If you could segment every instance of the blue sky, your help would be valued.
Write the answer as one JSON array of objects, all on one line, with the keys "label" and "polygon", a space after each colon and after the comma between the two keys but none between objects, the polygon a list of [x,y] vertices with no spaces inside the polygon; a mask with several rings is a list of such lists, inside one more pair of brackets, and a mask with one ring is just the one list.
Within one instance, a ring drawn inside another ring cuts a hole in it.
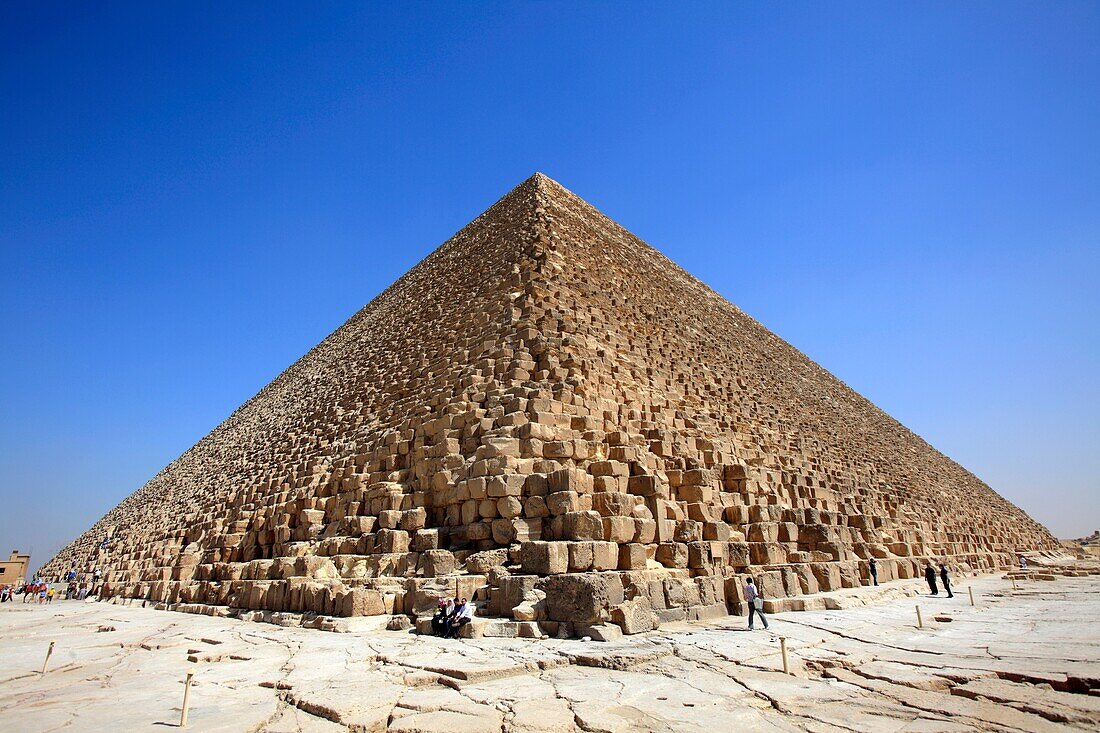
[{"label": "blue sky", "polygon": [[536,169],[549,174],[648,241],[1064,537],[1100,528],[1100,337],[1100,5],[1090,2],[646,4],[532,2],[387,5],[258,3],[6,4],[0,9],[0,491],[0,550],[33,548],[36,565],[128,495],[456,230]]}]

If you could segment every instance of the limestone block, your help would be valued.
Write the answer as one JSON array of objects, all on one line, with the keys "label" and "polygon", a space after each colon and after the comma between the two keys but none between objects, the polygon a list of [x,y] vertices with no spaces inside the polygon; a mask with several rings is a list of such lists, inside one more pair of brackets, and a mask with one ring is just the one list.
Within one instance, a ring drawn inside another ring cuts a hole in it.
[{"label": "limestone block", "polygon": [[528,575],[511,575],[499,579],[501,595],[500,605],[502,614],[510,615],[512,609],[523,602],[524,598],[531,594],[539,580],[538,576]]},{"label": "limestone block", "polygon": [[674,534],[674,542],[687,543],[702,540],[702,523],[694,520],[686,519],[681,521],[677,522]]},{"label": "limestone block", "polygon": [[548,619],[563,622],[567,621],[576,624],[590,624],[597,623],[606,617],[611,607],[624,601],[621,581],[616,574],[610,573],[580,573],[549,576],[538,581],[535,587],[544,592]]},{"label": "limestone block", "polygon": [[499,545],[509,545],[515,538],[515,531],[514,520],[506,519],[494,519],[491,524],[492,536],[493,542]]},{"label": "limestone block", "polygon": [[546,503],[546,499],[542,496],[530,496],[523,500],[523,504],[522,515],[528,518],[539,518],[549,516],[550,513]]},{"label": "limestone block", "polygon": [[604,539],[605,529],[605,521],[596,511],[572,511],[562,515],[563,527],[563,539],[578,541],[595,541]]},{"label": "limestone block", "polygon": [[675,568],[686,568],[688,565],[688,551],[686,543],[670,543],[659,543],[655,555],[655,560],[666,567]]},{"label": "limestone block", "polygon": [[498,498],[506,496],[513,496],[517,497],[522,496],[523,490],[527,477],[519,474],[511,474],[507,475],[498,475],[489,477],[487,481],[487,494],[488,498]]},{"label": "limestone block", "polygon": [[646,545],[650,545],[655,541],[657,522],[651,519],[634,519],[635,534],[632,541]]},{"label": "limestone block", "polygon": [[633,518],[618,516],[602,517],[601,538],[610,542],[614,542],[619,544],[630,542],[633,538],[635,534],[635,527]]},{"label": "limestone block", "polygon": [[500,498],[497,502],[497,514],[501,517],[507,519],[511,519],[520,515],[523,511],[523,502],[517,497],[510,496]]},{"label": "limestone block", "polygon": [[467,571],[473,574],[487,574],[492,567],[496,566],[501,566],[507,563],[508,559],[508,553],[506,549],[496,549],[472,554],[466,557],[465,564]]},{"label": "limestone block", "polygon": [[776,543],[748,542],[751,565],[770,565],[785,563],[787,552],[783,545]]},{"label": "limestone block", "polygon": [[820,590],[825,592],[839,590],[842,586],[839,567],[834,563],[827,563],[815,562],[810,564],[811,569],[816,579]]},{"label": "limestone block", "polygon": [[400,529],[407,532],[414,532],[425,527],[426,521],[426,510],[422,507],[417,508],[401,512],[399,523]]},{"label": "limestone block", "polygon": [[568,545],[564,542],[529,541],[521,544],[521,565],[525,573],[543,575],[564,573],[568,572]]},{"label": "limestone block", "polygon": [[376,590],[364,588],[355,588],[345,591],[339,598],[339,608],[337,612],[339,616],[367,616],[382,615],[386,613],[385,603],[380,592]]},{"label": "limestone block", "polygon": [[410,540],[408,532],[400,530],[386,529],[377,531],[377,546],[382,553],[403,553],[408,551]]},{"label": "limestone block", "polygon": [[592,494],[593,508],[603,516],[632,516],[636,500],[634,496],[623,493],[602,491]]},{"label": "limestone block", "polygon": [[539,540],[543,535],[544,520],[540,518],[525,518],[520,517],[511,520],[513,531],[512,543],[522,543],[531,540]]},{"label": "limestone block", "polygon": [[579,511],[581,507],[579,496],[576,492],[570,491],[561,491],[549,494],[546,498],[547,507],[551,515],[557,516],[572,512]]},{"label": "limestone block", "polygon": [[598,571],[615,570],[618,565],[618,557],[619,547],[616,543],[603,541],[592,543],[593,551],[593,569]]},{"label": "limestone block", "polygon": [[414,552],[424,552],[428,550],[436,549],[440,549],[440,533],[438,529],[421,529],[412,536],[410,543],[410,550]]},{"label": "limestone block", "polygon": [[421,556],[421,565],[422,571],[425,576],[432,576],[451,575],[455,570],[456,563],[454,555],[450,552],[446,550],[436,549],[425,551]]},{"label": "limestone block", "polygon": [[703,539],[710,541],[728,542],[730,538],[730,526],[724,522],[716,521],[709,521],[703,524]]},{"label": "limestone block", "polygon": [[565,468],[550,473],[547,477],[550,493],[570,491],[580,494],[588,494],[592,492],[592,477],[586,472],[576,468]]},{"label": "limestone block", "polygon": [[586,571],[592,569],[594,558],[594,542],[568,542],[568,549],[569,554],[568,571],[570,573]]},{"label": "limestone block", "polygon": [[401,512],[397,510],[384,510],[379,512],[378,517],[378,526],[383,529],[395,529],[399,526],[401,518]]},{"label": "limestone block", "polygon": [[619,545],[619,552],[618,569],[626,571],[635,570],[644,570],[646,567],[646,549],[644,545],[635,543]]},{"label": "limestone block", "polygon": [[747,567],[750,563],[750,552],[749,545],[744,542],[731,542],[727,544],[727,560],[729,564],[734,567]]}]

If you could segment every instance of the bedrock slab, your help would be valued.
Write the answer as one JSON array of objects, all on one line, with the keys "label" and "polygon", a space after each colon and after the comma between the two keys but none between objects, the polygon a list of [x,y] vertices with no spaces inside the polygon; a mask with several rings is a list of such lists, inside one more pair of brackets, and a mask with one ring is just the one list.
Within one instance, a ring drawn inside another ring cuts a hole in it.
[{"label": "bedrock slab", "polygon": [[[746,631],[743,618],[730,617],[716,623],[682,623],[610,643],[496,638],[445,640],[396,631],[342,634],[105,604],[60,601],[48,606],[14,603],[0,605],[0,730],[160,730],[178,726],[186,671],[194,670],[188,728],[196,731],[305,732],[363,731],[528,733],[757,730],[780,731],[1074,731],[1100,728],[1100,629],[1100,576],[1011,583],[1000,576],[971,579],[978,605],[970,607],[964,583],[954,599],[921,596],[856,608],[771,615],[769,630]],[[40,672],[49,641],[56,642],[47,673]],[[779,637],[785,640],[791,674],[784,674]],[[916,604],[921,604],[925,628],[916,628]]]}]

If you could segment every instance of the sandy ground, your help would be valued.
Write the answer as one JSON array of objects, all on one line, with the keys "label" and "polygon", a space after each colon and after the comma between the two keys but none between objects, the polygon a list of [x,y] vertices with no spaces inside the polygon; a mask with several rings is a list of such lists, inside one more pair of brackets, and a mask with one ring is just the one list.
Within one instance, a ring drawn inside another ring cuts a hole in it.
[{"label": "sandy ground", "polygon": [[[1100,718],[1100,576],[1020,583],[1019,591],[999,576],[960,581],[955,598],[906,598],[849,610],[778,614],[770,617],[771,630],[746,631],[744,618],[731,617],[718,623],[678,625],[611,643],[512,639],[444,640],[398,632],[340,634],[99,603],[56,602],[51,606],[0,604],[0,731],[158,731],[178,727],[186,672],[194,669],[188,728],[197,731],[478,731],[834,731],[1099,730]],[[792,675],[782,674],[779,636],[785,637]],[[48,673],[39,672],[50,640],[57,642]],[[926,627],[916,629],[916,603],[921,606]],[[972,585],[979,603],[969,606],[966,584]]]}]

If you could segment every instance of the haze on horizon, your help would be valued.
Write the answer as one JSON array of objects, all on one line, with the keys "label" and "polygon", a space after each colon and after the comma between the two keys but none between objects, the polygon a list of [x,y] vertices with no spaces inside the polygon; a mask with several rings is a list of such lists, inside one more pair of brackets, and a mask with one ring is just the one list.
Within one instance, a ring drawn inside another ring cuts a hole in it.
[{"label": "haze on horizon", "polygon": [[487,6],[225,7],[10,5],[0,9],[0,337],[5,348],[0,367],[0,551],[32,550],[35,568],[164,467],[409,268],[534,170],[544,171],[654,246],[1064,538],[1100,528],[1100,329],[1100,5],[1068,2],[905,6],[710,5],[631,8],[545,3]]}]

